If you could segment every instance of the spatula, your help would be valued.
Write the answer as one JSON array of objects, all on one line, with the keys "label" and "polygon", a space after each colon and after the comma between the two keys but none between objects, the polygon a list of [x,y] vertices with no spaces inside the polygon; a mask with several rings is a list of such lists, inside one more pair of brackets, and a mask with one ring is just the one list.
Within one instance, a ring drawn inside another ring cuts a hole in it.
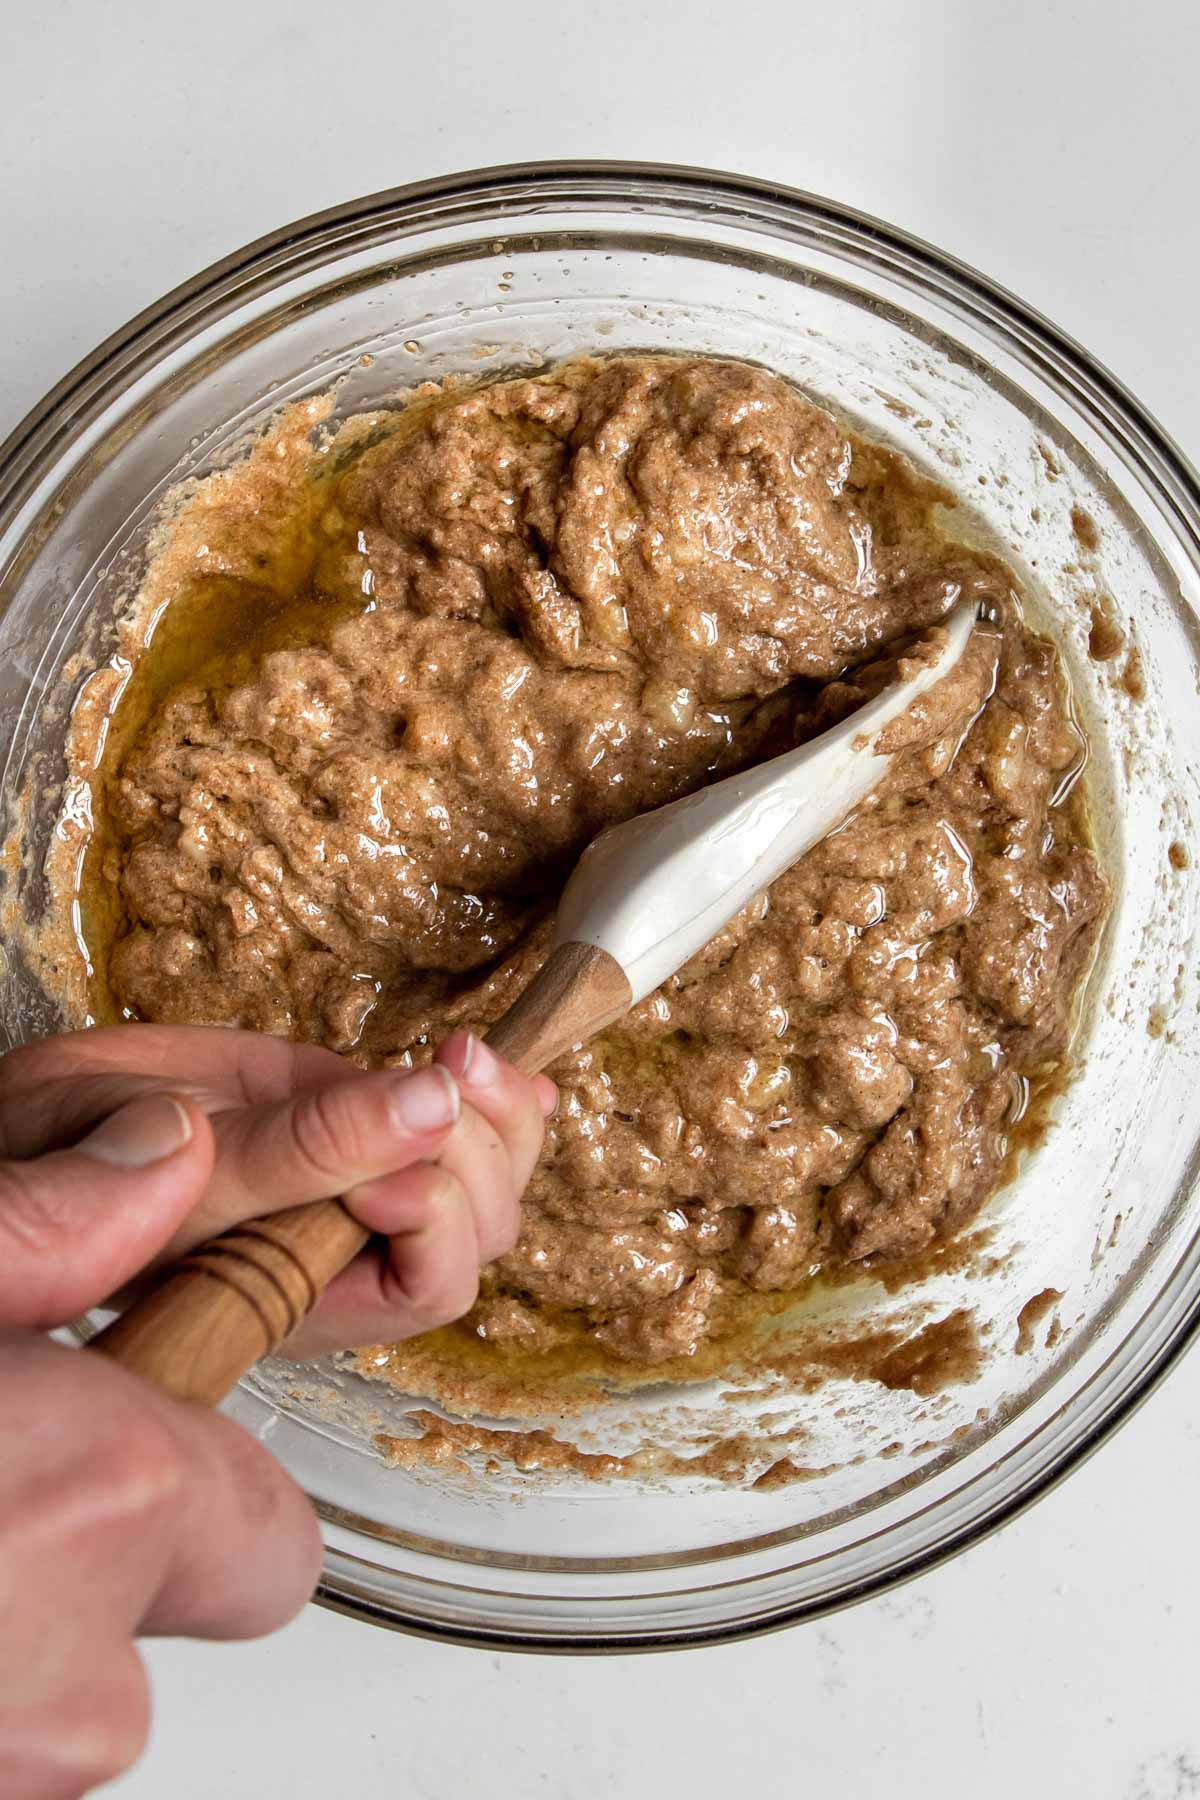
[{"label": "spatula", "polygon": [[[893,756],[877,747],[881,732],[960,661],[976,623],[975,605],[963,601],[931,639],[919,668],[862,706],[843,722],[791,752],[603,832],[584,852],[561,897],[551,955],[527,989],[488,1034],[488,1042],[526,1074],[538,1072],[562,1052],[613,1023],[700,950],[735,914],[848,816],[884,778]],[[360,1250],[370,1235],[334,1199],[280,1211],[244,1224],[192,1251],[89,1345],[179,1398],[214,1406],[256,1361],[280,1345],[312,1307],[326,1285]]]}]

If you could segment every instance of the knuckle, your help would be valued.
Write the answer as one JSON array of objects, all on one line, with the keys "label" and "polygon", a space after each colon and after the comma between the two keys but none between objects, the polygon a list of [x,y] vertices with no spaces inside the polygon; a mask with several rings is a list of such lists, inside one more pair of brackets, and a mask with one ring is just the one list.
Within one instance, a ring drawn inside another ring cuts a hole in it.
[{"label": "knuckle", "polygon": [[126,1773],[143,1753],[149,1733],[150,1713],[148,1686],[143,1665],[131,1645],[116,1651],[108,1645],[93,1677],[85,1685],[54,1695],[51,1708],[27,1710],[23,1723],[24,1749],[30,1763],[39,1764],[45,1785],[36,1791],[70,1800]]},{"label": "knuckle", "polygon": [[[21,1411],[8,1407],[0,1418],[0,1438],[46,1416],[59,1422],[55,1443],[26,1470],[14,1469],[0,1500],[0,1563],[33,1584],[60,1563],[98,1572],[111,1558],[147,1553],[163,1538],[183,1498],[188,1471],[170,1432],[138,1394],[132,1380],[93,1358],[50,1345],[27,1364]],[[0,1639],[3,1634],[3,1609],[0,1605]]]},{"label": "knuckle", "polygon": [[469,1311],[478,1297],[480,1284],[480,1270],[475,1245],[454,1262],[453,1271],[448,1280],[445,1301],[452,1317],[456,1318]]},{"label": "knuckle", "polygon": [[454,1245],[416,1280],[407,1283],[407,1301],[422,1330],[433,1329],[461,1318],[474,1305],[479,1293],[479,1270],[472,1247],[463,1241]]},{"label": "knuckle", "polygon": [[414,1201],[413,1223],[405,1229],[423,1231],[435,1228],[439,1222],[467,1212],[468,1202],[466,1190],[462,1182],[454,1172],[441,1164],[424,1164],[406,1172],[400,1177]]},{"label": "knuckle", "polygon": [[291,1109],[290,1120],[293,1147],[301,1162],[322,1179],[340,1180],[347,1168],[358,1166],[361,1160],[362,1134],[355,1116],[355,1111],[344,1088],[339,1086],[313,1091]]},{"label": "knuckle", "polygon": [[31,1183],[19,1165],[0,1161],[0,1233],[19,1250],[46,1256],[58,1240],[67,1238],[71,1233],[72,1208],[67,1183]]},{"label": "knuckle", "polygon": [[112,1517],[141,1521],[163,1512],[173,1512],[182,1497],[186,1479],[183,1455],[168,1428],[150,1411],[130,1407],[97,1453],[97,1466],[102,1470],[105,1496]]},{"label": "knuckle", "polygon": [[282,1529],[285,1521],[307,1523],[309,1507],[293,1504],[300,1492],[276,1459],[254,1438],[232,1419],[216,1414],[207,1422],[213,1426],[213,1443],[231,1474],[239,1507],[257,1531],[276,1533]]},{"label": "knuckle", "polygon": [[479,1291],[479,1271],[474,1267],[443,1276],[414,1308],[427,1330],[454,1322],[468,1313],[475,1304]]}]

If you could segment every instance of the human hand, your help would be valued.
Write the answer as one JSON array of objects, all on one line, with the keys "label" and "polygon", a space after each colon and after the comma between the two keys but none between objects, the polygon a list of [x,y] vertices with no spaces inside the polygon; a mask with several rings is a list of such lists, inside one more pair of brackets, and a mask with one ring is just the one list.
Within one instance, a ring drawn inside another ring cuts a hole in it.
[{"label": "human hand", "polygon": [[80,1354],[34,1333],[0,1331],[0,1793],[8,1800],[74,1800],[128,1768],[144,1747],[149,1718],[149,1684],[133,1639],[144,1634],[234,1639],[261,1635],[284,1624],[309,1598],[319,1571],[322,1542],[305,1494],[251,1436],[222,1415],[175,1403],[106,1359]]},{"label": "human hand", "polygon": [[139,1272],[249,1215],[342,1192],[361,1221],[388,1237],[386,1248],[357,1260],[332,1287],[292,1353],[425,1328],[464,1310],[474,1296],[479,1262],[506,1249],[516,1236],[518,1196],[536,1156],[552,1085],[528,1082],[461,1034],[438,1051],[439,1073],[362,1076],[328,1054],[238,1033],[134,1026],[51,1040],[0,1060],[0,1792],[9,1800],[72,1800],[131,1765],[146,1738],[149,1693],[134,1638],[147,1632],[245,1638],[277,1628],[309,1597],[319,1567],[320,1541],[309,1503],[256,1441],[222,1416],[175,1403],[105,1359],[81,1356],[36,1334],[87,1309]]},{"label": "human hand", "polygon": [[[129,1766],[145,1741],[149,1708],[145,1672],[132,1640],[140,1632],[249,1637],[277,1627],[304,1603],[317,1576],[321,1545],[311,1507],[287,1475],[251,1437],[223,1417],[174,1403],[105,1359],[83,1356],[12,1324],[53,1324],[99,1300],[166,1242],[181,1216],[201,1202],[213,1163],[213,1137],[199,1111],[167,1097],[145,1097],[104,1123],[87,1143],[22,1164],[0,1163],[0,1792],[9,1800],[72,1800]],[[129,1153],[160,1152],[137,1166]]]},{"label": "human hand", "polygon": [[[462,1316],[476,1297],[479,1267],[513,1247],[519,1227],[519,1199],[541,1147],[544,1117],[554,1104],[554,1086],[542,1077],[527,1081],[477,1039],[456,1032],[440,1047],[432,1069],[363,1074],[329,1051],[247,1033],[210,1028],[130,1025],[63,1036],[11,1052],[0,1064],[0,1247],[0,1322],[40,1328],[65,1321],[119,1286],[132,1270],[159,1264],[247,1218],[334,1196],[384,1243],[372,1243],[333,1283],[284,1349],[292,1357],[411,1335]],[[81,1176],[80,1151],[66,1148],[107,1119],[101,1130],[122,1135],[121,1161],[99,1178],[94,1161]],[[138,1177],[154,1205],[128,1204],[129,1171],[135,1158],[162,1155],[174,1130],[195,1183],[180,1184],[173,1156],[145,1163]],[[60,1252],[67,1236],[81,1254],[64,1259]]]}]

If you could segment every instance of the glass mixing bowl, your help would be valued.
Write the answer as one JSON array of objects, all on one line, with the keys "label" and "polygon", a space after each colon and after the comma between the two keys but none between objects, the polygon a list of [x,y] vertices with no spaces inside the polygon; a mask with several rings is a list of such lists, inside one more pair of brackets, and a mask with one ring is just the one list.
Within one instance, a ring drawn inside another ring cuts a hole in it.
[{"label": "glass mixing bowl", "polygon": [[[107,342],[48,396],[0,450],[0,666],[6,827],[25,831],[25,873],[8,875],[8,900],[32,915],[42,902],[37,871],[56,818],[64,721],[78,674],[112,652],[114,611],[138,573],[155,507],[174,483],[219,465],[280,403],[339,384],[337,416],[375,405],[418,379],[534,366],[581,350],[686,349],[752,359],[777,370],[969,497],[968,527],[1021,570],[1035,620],[1050,612],[1091,740],[1095,825],[1117,892],[1080,1039],[1080,1066],[1045,1140],[988,1210],[990,1273],[946,1267],[898,1296],[867,1280],[815,1298],[833,1327],[903,1308],[972,1309],[989,1353],[973,1380],[926,1397],[839,1377],[794,1404],[807,1432],[808,1481],[773,1489],[721,1485],[700,1476],[601,1482],[545,1472],[492,1477],[386,1467],[372,1441],[379,1426],[403,1436],[411,1402],[330,1366],[263,1368],[232,1397],[229,1410],[268,1442],[318,1502],[328,1546],[321,1598],[360,1618],[481,1644],[602,1651],[710,1642],[816,1615],[911,1576],[970,1543],[1046,1490],[1124,1418],[1188,1343],[1200,1318],[1200,1254],[1196,1212],[1198,1014],[1193,948],[1199,891],[1191,857],[1200,792],[1200,497],[1194,472],[1136,401],[1063,334],[970,270],[889,227],[812,196],[700,171],[613,164],[498,168],[380,194],[287,227],[199,275]],[[639,1393],[571,1427],[613,1444],[660,1435],[723,1404],[725,1429],[772,1430],[780,1403],[720,1389]],[[4,1035],[12,1043],[53,1026],[56,1014],[10,938],[0,980]],[[1094,608],[1112,609],[1138,655],[1100,663],[1088,655]],[[1017,1314],[1047,1288],[1062,1295],[1037,1331]]]}]

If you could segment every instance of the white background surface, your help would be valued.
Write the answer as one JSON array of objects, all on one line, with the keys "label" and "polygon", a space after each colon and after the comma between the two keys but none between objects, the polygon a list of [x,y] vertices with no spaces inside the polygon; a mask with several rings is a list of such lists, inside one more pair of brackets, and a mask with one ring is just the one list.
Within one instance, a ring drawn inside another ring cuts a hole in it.
[{"label": "white background surface", "polygon": [[[299,215],[387,185],[496,160],[622,155],[707,164],[812,188],[884,216],[958,253],[1048,313],[1117,371],[1194,456],[1200,451],[1200,373],[1195,326],[1200,257],[1200,115],[1194,106],[1200,19],[1194,5],[956,0],[699,1],[674,28],[666,0],[612,0],[606,10],[555,0],[429,7],[238,0],[165,7],[44,0],[6,12],[0,42],[0,434],[103,335],[210,260]],[[1117,1440],[1023,1521],[924,1581],[820,1625],[717,1651],[601,1661],[501,1658],[391,1636],[312,1609],[274,1641],[246,1646],[150,1645],[158,1713],[149,1757],[119,1788],[121,1800],[324,1796],[586,1800],[611,1794],[699,1800],[729,1792],[880,1798],[1088,1795],[1090,1800],[1167,1800],[1200,1794],[1200,1712],[1196,1676],[1200,1610],[1200,1361],[1190,1360]]]}]

